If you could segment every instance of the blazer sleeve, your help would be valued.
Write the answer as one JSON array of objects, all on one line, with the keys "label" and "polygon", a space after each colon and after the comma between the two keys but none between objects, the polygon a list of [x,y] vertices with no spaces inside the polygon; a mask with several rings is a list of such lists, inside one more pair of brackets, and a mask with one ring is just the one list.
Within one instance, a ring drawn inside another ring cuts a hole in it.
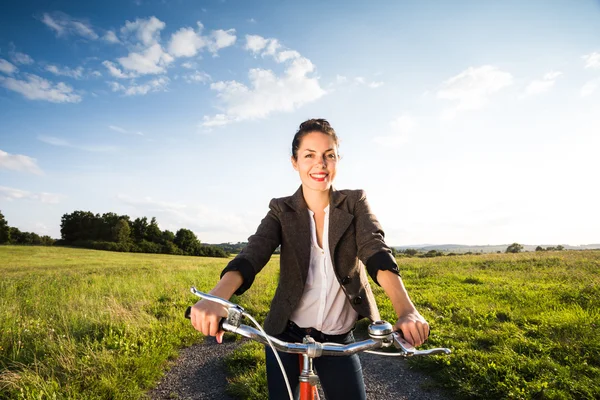
[{"label": "blazer sleeve", "polygon": [[389,270],[399,275],[398,267],[391,250],[386,244],[384,240],[384,232],[375,215],[373,214],[367,201],[365,192],[361,190],[359,193],[359,199],[355,204],[354,213],[356,232],[356,240],[358,257],[366,267],[367,271],[375,283],[379,285],[376,278],[378,270]]},{"label": "blazer sleeve", "polygon": [[250,288],[256,276],[266,264],[275,250],[281,243],[281,227],[279,215],[281,211],[277,203],[277,199],[271,199],[269,206],[269,211],[260,224],[255,233],[248,238],[248,243],[236,257],[231,261],[228,264],[221,274],[221,279],[226,272],[233,271],[239,271],[243,278],[243,282],[239,289],[234,294],[240,295]]}]

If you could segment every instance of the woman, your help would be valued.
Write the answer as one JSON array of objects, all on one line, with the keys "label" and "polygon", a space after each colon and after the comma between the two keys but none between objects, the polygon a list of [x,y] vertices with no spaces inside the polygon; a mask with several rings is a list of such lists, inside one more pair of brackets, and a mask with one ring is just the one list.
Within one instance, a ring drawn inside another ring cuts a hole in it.
[{"label": "woman", "polygon": [[[362,190],[335,190],[332,185],[336,175],[339,158],[337,134],[325,119],[312,119],[302,123],[293,139],[291,163],[300,176],[301,186],[293,196],[270,200],[270,210],[246,246],[225,268],[218,283],[210,293],[226,299],[246,291],[251,285],[255,276],[265,265],[276,248],[281,245],[279,284],[264,324],[266,332],[283,340],[298,342],[307,334],[321,342],[349,343],[354,341],[352,330],[358,318],[381,319],[363,265],[374,281],[383,288],[390,299],[398,318],[394,328],[403,332],[405,339],[415,346],[421,345],[429,335],[429,326],[413,305],[404,287],[390,249],[385,243],[381,226],[371,211]],[[314,363],[327,399],[365,399],[366,395],[358,355],[344,357],[318,357]],[[218,321],[227,314],[222,307],[212,302],[201,300],[192,307],[191,319],[193,326],[204,334],[215,336],[220,343],[224,332],[218,332]],[[269,399],[282,399],[287,397],[284,381],[271,349],[267,347],[266,352]],[[279,353],[293,389],[298,383],[299,364],[297,355]]]}]

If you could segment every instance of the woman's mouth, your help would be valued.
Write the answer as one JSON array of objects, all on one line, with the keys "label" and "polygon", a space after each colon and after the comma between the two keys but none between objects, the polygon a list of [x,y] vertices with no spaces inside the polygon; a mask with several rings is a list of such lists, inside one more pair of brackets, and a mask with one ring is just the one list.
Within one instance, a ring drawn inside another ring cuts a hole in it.
[{"label": "woman's mouth", "polygon": [[316,173],[314,174],[310,174],[310,177],[314,180],[318,182],[323,182],[328,176],[328,174],[326,173]]}]

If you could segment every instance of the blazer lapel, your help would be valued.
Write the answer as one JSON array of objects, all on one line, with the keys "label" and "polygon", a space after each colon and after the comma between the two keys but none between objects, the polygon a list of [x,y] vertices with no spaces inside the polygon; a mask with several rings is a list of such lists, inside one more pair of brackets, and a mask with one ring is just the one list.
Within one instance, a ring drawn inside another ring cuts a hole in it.
[{"label": "blazer lapel", "polygon": [[352,222],[354,217],[353,215],[337,207],[345,200],[346,196],[343,193],[339,192],[332,188],[330,203],[329,230],[329,246],[331,259],[335,268],[335,258],[334,256],[336,247],[344,233],[348,228]]},{"label": "blazer lapel", "polygon": [[289,234],[289,238],[293,248],[300,267],[300,273],[303,287],[307,278],[310,262],[311,242],[310,221],[310,217],[306,203],[303,196],[302,187],[300,187],[289,199],[284,202],[294,210],[293,212],[286,212],[282,214],[283,222],[287,228]]}]

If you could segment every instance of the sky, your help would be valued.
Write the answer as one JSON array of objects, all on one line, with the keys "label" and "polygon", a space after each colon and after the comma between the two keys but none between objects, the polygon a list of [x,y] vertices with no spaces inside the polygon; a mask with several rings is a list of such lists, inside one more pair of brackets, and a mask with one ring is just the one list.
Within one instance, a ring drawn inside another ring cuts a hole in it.
[{"label": "sky", "polygon": [[25,1],[0,3],[0,210],[12,227],[60,238],[60,216],[78,210],[156,217],[162,230],[192,229],[203,243],[246,242],[266,213],[270,198],[292,195],[301,183],[290,162],[292,138],[300,123],[309,118],[327,118],[341,139],[336,189],[364,189],[390,245],[435,244],[600,244],[600,42],[600,1],[308,1],[175,0]]}]

